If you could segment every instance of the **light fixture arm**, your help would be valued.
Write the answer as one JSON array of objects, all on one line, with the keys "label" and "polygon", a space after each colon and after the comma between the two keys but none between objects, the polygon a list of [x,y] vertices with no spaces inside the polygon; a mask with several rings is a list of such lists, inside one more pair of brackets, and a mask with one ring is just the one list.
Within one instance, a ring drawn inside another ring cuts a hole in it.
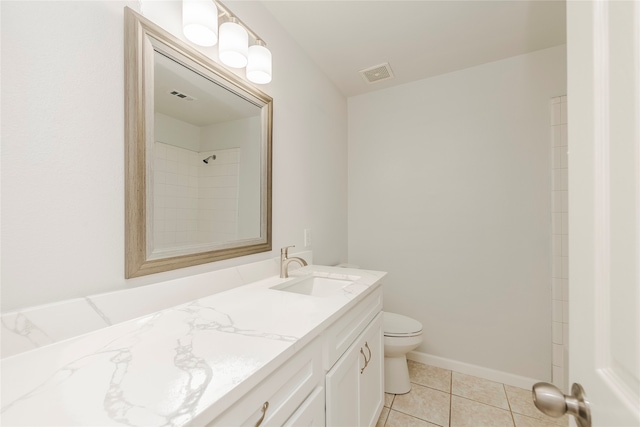
[{"label": "light fixture arm", "polygon": [[218,8],[219,13],[218,14],[219,18],[223,18],[228,21],[232,18],[235,18],[237,24],[241,25],[254,40],[254,41],[263,43],[262,46],[266,46],[266,44],[262,38],[257,35],[254,31],[233,13],[223,4],[218,0],[210,0],[215,3]]}]

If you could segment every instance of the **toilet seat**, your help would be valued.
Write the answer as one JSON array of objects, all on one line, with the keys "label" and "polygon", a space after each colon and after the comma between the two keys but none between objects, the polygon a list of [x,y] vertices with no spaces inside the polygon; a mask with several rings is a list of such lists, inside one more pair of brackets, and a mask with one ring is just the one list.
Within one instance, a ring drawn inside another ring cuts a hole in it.
[{"label": "toilet seat", "polygon": [[417,336],[422,333],[423,326],[419,321],[396,313],[383,312],[384,336],[391,337],[406,337]]}]

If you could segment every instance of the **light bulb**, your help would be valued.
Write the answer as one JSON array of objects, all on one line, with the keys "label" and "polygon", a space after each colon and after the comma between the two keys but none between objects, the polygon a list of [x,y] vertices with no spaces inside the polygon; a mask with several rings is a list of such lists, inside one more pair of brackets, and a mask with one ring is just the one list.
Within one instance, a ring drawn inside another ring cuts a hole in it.
[{"label": "light bulb", "polygon": [[200,46],[212,46],[216,44],[218,40],[218,12],[217,7],[212,0],[183,0],[183,13],[182,17],[183,23],[183,33],[188,40]]},{"label": "light bulb", "polygon": [[235,18],[231,18],[231,20],[222,24],[220,28],[219,58],[227,66],[235,68],[241,68],[247,66],[248,57],[248,32],[239,24]]}]

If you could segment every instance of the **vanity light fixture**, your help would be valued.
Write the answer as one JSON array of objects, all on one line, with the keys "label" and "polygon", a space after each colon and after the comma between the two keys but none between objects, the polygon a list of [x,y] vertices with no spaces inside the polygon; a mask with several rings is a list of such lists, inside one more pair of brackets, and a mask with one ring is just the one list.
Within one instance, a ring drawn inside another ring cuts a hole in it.
[{"label": "vanity light fixture", "polygon": [[236,17],[231,17],[229,21],[223,23],[220,27],[219,54],[220,59],[224,64],[234,68],[242,68],[246,66],[248,62],[248,33],[245,28],[240,25]]},{"label": "vanity light fixture", "polygon": [[[234,15],[218,0],[183,0],[183,30],[186,38],[195,44],[202,46],[212,46],[218,43],[218,50],[220,61],[227,66],[234,68],[246,68],[246,76],[249,81],[258,84],[265,84],[272,81],[272,56],[264,41]],[[256,43],[249,47],[249,36]],[[218,29],[219,18],[225,19]]]},{"label": "vanity light fixture", "polygon": [[184,34],[188,40],[198,45],[207,47],[215,45],[218,41],[218,9],[215,3],[209,0],[183,0],[182,5],[182,16],[183,30]]}]

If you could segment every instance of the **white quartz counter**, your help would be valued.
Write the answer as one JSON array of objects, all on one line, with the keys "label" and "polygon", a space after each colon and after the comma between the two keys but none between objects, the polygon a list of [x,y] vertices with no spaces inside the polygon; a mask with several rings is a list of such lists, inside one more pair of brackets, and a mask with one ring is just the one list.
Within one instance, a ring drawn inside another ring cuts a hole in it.
[{"label": "white quartz counter", "polygon": [[217,416],[362,299],[380,285],[384,272],[316,266],[295,270],[291,276],[310,274],[355,281],[333,297],[314,297],[269,288],[290,279],[274,277],[197,300],[74,338],[3,359],[1,363],[2,404],[0,418],[2,425],[72,426],[77,425],[177,426],[202,422]]}]

